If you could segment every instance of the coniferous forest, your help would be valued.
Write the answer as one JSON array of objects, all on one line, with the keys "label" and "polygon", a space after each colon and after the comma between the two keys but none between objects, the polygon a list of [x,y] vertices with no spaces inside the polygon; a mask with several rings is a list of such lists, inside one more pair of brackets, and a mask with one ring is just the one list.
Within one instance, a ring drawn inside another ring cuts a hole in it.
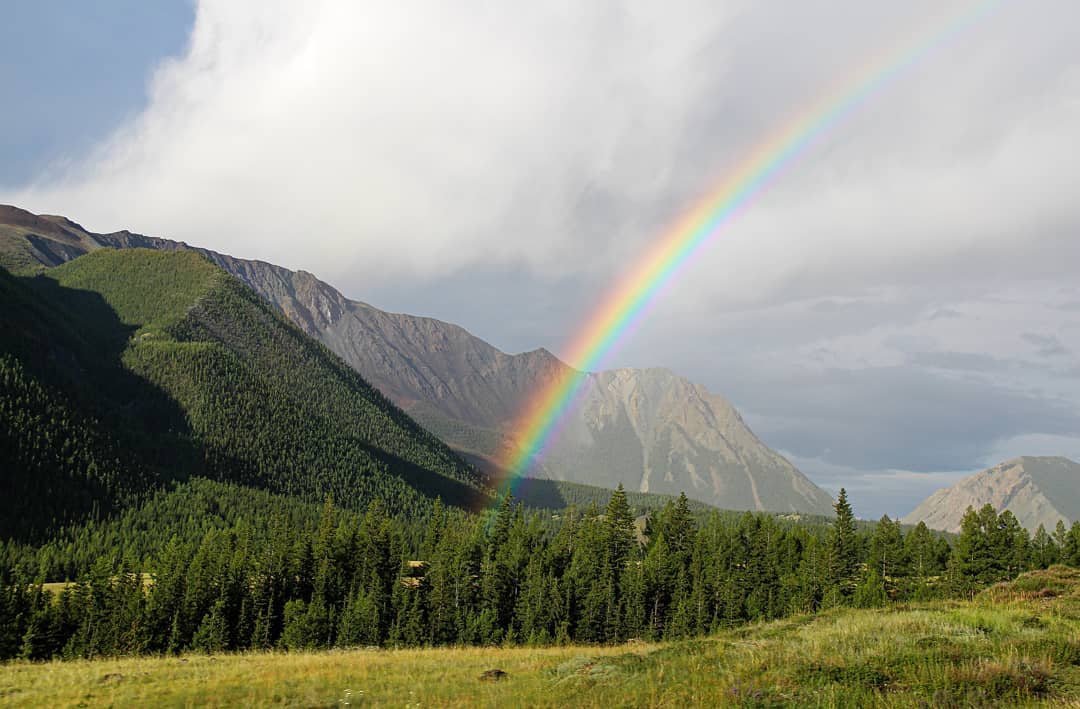
[{"label": "coniferous forest", "polygon": [[[906,531],[886,517],[865,531],[856,528],[845,494],[837,501],[835,521],[815,526],[769,514],[693,514],[685,498],[665,504],[639,528],[620,488],[604,508],[531,513],[507,495],[496,510],[478,516],[435,503],[422,519],[391,516],[377,500],[362,513],[336,508],[329,499],[320,510],[265,507],[266,516],[240,517],[228,526],[210,527],[198,539],[162,518],[161,528],[177,531],[150,554],[99,555],[74,563],[83,569],[75,583],[44,585],[31,577],[36,565],[64,564],[64,549],[78,550],[78,542],[52,548],[47,558],[33,548],[8,549],[0,610],[0,656],[32,659],[194,651],[432,645],[601,643],[692,637],[743,623],[840,606],[875,607],[899,601],[965,596],[1020,573],[1058,563],[1080,565],[1080,524],[1030,536],[1007,511],[999,515],[990,507],[967,511],[962,532],[951,541],[921,525]],[[227,499],[230,490],[206,482],[203,489],[172,497],[174,516],[198,514],[192,500]],[[154,521],[147,521],[135,534],[160,537]]]},{"label": "coniferous forest", "polygon": [[445,445],[406,416],[337,357],[287,321],[247,287],[197,254],[105,250],[87,255],[35,277],[17,278],[0,269],[0,450],[7,468],[0,482],[0,538],[33,540],[64,526],[110,517],[171,484],[204,477],[319,503],[328,495],[354,508],[379,498],[396,511],[421,510],[437,495],[449,504],[466,506],[483,493],[484,480]]},{"label": "coniferous forest", "polygon": [[248,289],[197,254],[101,250],[32,278],[0,274],[0,454],[4,463],[0,510],[0,658],[42,659],[181,652],[381,646],[602,643],[693,637],[748,622],[842,606],[874,607],[900,601],[969,596],[988,585],[1057,563],[1080,565],[1080,524],[1029,535],[1008,511],[968,510],[960,534],[951,537],[884,518],[875,524],[858,523],[842,490],[833,519],[714,511],[688,500],[613,493],[541,482],[520,501],[496,494],[489,482],[372,388],[338,358],[293,326]]}]

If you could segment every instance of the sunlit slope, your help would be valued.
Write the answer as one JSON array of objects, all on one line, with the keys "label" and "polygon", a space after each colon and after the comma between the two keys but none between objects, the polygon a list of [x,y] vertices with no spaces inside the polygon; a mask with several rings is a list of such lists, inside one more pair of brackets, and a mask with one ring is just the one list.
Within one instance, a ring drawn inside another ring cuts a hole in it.
[{"label": "sunlit slope", "polygon": [[[342,505],[360,505],[377,497],[402,510],[439,496],[451,504],[467,505],[482,489],[475,471],[381,395],[335,355],[298,329],[247,287],[197,253],[135,250],[97,250],[34,278],[3,277],[2,355],[6,372],[4,434],[9,463],[4,480],[16,494],[35,478],[49,480],[42,493],[100,480],[78,503],[84,513],[97,513],[169,478],[203,475],[316,501],[330,494]],[[59,431],[93,431],[96,444],[67,443],[72,434],[43,435],[40,426]],[[51,528],[47,508],[32,513],[33,501],[24,501],[20,509],[40,518],[36,527]],[[9,495],[1,504],[15,512]]]}]

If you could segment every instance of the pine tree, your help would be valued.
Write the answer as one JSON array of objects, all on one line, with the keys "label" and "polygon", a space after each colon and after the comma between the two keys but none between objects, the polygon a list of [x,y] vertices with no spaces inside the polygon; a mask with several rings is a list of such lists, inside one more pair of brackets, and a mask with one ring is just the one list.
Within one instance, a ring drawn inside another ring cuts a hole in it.
[{"label": "pine tree", "polygon": [[230,649],[229,630],[224,601],[219,599],[214,605],[209,614],[204,617],[192,639],[192,646],[194,650],[207,653],[221,652]]},{"label": "pine tree", "polygon": [[670,551],[664,534],[660,533],[650,545],[643,562],[644,585],[646,606],[645,611],[646,626],[645,633],[647,638],[654,639],[662,637],[666,628],[677,567],[673,564],[674,559]]},{"label": "pine tree", "polygon": [[796,575],[797,585],[790,602],[789,611],[806,613],[817,611],[821,606],[825,597],[828,568],[828,548],[815,537],[811,537],[805,545]]},{"label": "pine tree", "polygon": [[1004,510],[998,517],[992,533],[992,543],[994,547],[994,553],[1002,569],[1001,579],[1013,578],[1029,568],[1031,554],[1030,549],[1030,535],[1009,510]]},{"label": "pine tree", "polygon": [[868,573],[873,570],[881,587],[883,597],[894,596],[908,574],[908,561],[900,524],[885,515],[880,519],[871,536],[868,563]]},{"label": "pine tree", "polygon": [[665,537],[670,553],[676,556],[689,556],[695,530],[695,524],[689,508],[689,502],[685,492],[681,492],[674,504],[670,503],[665,504],[662,531]]},{"label": "pine tree", "polygon": [[858,607],[865,608],[879,607],[884,605],[888,598],[886,594],[885,582],[882,577],[876,564],[870,564],[862,581],[857,588],[853,597],[853,604]]},{"label": "pine tree", "polygon": [[1059,519],[1055,526],[1055,530],[1052,536],[1055,543],[1059,551],[1059,556],[1061,551],[1063,551],[1068,540],[1068,530],[1063,519]]},{"label": "pine tree", "polygon": [[1053,539],[1047,532],[1043,524],[1040,524],[1035,534],[1032,539],[1031,548],[1031,563],[1034,568],[1044,569],[1058,562],[1059,558],[1059,550]]},{"label": "pine tree", "polygon": [[973,595],[977,589],[1008,577],[1009,551],[1006,545],[1009,534],[1005,534],[1000,519],[992,505],[986,504],[977,512],[969,506],[961,522],[961,531],[956,541],[950,563],[950,580],[955,593]]},{"label": "pine tree", "polygon": [[621,571],[630,557],[631,551],[635,544],[634,519],[627,501],[625,490],[620,482],[611,497],[606,508],[604,520],[608,562],[616,572]]},{"label": "pine tree", "polygon": [[912,595],[919,600],[929,598],[932,594],[930,583],[930,578],[936,576],[942,571],[937,554],[937,547],[934,537],[924,522],[920,521],[916,527],[905,538],[906,555],[909,560],[913,586]]},{"label": "pine tree", "polygon": [[856,574],[859,561],[859,553],[853,512],[847,498],[846,490],[841,488],[834,507],[835,517],[829,536],[828,545],[828,592],[835,603],[844,603],[854,592]]}]

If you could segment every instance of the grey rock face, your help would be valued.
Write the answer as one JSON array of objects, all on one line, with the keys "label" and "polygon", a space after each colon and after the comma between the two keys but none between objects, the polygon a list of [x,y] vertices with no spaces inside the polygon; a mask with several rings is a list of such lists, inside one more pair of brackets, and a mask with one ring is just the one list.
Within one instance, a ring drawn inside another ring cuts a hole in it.
[{"label": "grey rock face", "polygon": [[1052,531],[1060,519],[1068,525],[1080,518],[1080,465],[1064,457],[1020,457],[1000,464],[964,479],[954,486],[936,491],[901,520],[905,523],[916,524],[921,520],[932,528],[955,532],[959,531],[962,518],[968,506],[978,509],[989,503],[999,512],[1008,508],[1024,527],[1034,532],[1041,523],[1048,531]]}]

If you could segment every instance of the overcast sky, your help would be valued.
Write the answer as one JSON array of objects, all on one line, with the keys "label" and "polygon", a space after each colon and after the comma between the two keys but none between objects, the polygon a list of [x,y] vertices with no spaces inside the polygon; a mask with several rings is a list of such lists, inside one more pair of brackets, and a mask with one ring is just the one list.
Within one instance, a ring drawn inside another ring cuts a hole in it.
[{"label": "overcast sky", "polygon": [[[93,4],[17,2],[0,27],[0,68],[7,108],[0,117],[0,200],[40,212],[65,214],[98,232],[126,228],[314,272],[348,295],[381,307],[455,321],[508,352],[545,346],[559,354],[593,305],[659,234],[756,146],[823,94],[855,76],[870,60],[969,2],[866,3],[859,0],[633,2],[305,2],[226,0],[151,4],[111,1]],[[611,366],[665,366],[731,398],[758,434],[828,490],[847,485],[861,516],[903,515],[934,489],[1013,455],[1054,454],[1080,459],[1080,47],[1080,6],[1072,0],[1009,1],[912,68],[817,142],[682,272],[611,362]]]}]

